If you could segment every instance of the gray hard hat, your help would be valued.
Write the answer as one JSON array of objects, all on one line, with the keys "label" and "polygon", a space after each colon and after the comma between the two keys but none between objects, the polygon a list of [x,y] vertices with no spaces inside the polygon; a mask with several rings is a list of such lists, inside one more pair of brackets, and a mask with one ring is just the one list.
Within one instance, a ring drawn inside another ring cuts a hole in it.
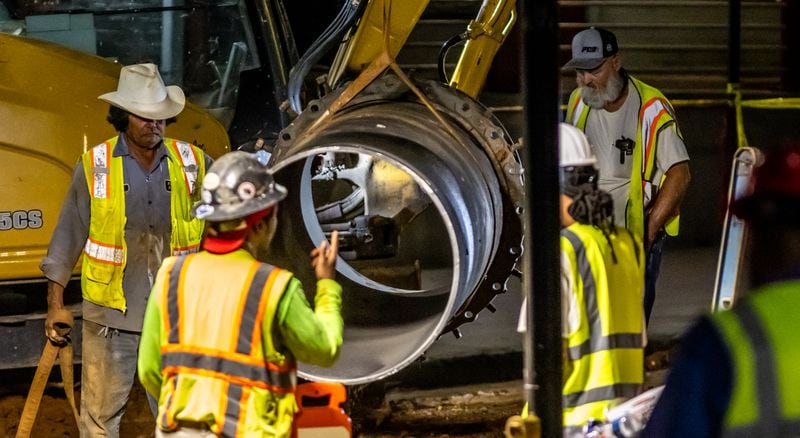
[{"label": "gray hard hat", "polygon": [[224,155],[214,162],[205,175],[202,186],[201,195],[201,200],[192,207],[192,215],[196,218],[214,222],[219,222],[243,218],[253,213],[264,210],[276,204],[286,197],[287,192],[286,188],[276,183],[266,166],[267,162],[266,156],[240,151],[234,151]]}]

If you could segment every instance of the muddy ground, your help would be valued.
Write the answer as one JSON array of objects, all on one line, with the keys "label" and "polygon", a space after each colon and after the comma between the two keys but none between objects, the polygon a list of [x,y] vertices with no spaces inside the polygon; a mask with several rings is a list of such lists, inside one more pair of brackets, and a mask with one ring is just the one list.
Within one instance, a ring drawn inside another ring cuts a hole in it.
[{"label": "muddy ground", "polygon": [[[507,418],[518,413],[522,404],[521,381],[503,382],[426,390],[392,389],[379,395],[372,389],[354,394],[345,407],[353,419],[354,436],[365,438],[414,437],[460,437],[480,438],[503,437],[502,431]],[[52,380],[45,392],[31,437],[78,437],[78,432],[62,387]],[[11,437],[15,435],[26,397],[27,385],[32,379],[32,373],[6,373],[0,388],[0,437]],[[121,427],[121,438],[140,438],[153,436],[154,422],[149,410],[143,389],[137,384],[131,396]]]},{"label": "muddy ground", "polygon": [[[392,377],[380,382],[348,388],[348,399],[344,407],[352,421],[354,437],[367,438],[428,438],[439,437],[462,438],[502,438],[506,419],[519,413],[523,403],[520,358],[515,354],[490,357],[474,357],[464,361],[445,361],[423,365],[416,363]],[[31,437],[78,437],[78,432],[56,370],[45,393]],[[14,437],[29,387],[35,370],[0,371],[0,437]],[[143,389],[137,383],[128,403],[121,427],[121,438],[135,438],[152,437],[155,425]],[[663,384],[672,353],[665,349],[649,355],[646,359],[645,388]],[[76,365],[75,375],[80,376],[80,367]]]}]

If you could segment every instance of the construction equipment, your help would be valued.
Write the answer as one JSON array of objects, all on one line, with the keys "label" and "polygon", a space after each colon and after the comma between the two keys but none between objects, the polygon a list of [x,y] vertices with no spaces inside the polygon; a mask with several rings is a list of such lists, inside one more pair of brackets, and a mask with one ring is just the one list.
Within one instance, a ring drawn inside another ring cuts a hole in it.
[{"label": "construction equipment", "polygon": [[[520,253],[521,227],[518,209],[522,193],[521,169],[506,130],[479,102],[455,89],[484,79],[460,75],[461,82],[453,86],[434,81],[411,80],[394,59],[427,2],[395,2],[388,0],[368,2],[360,25],[338,55],[331,72],[362,69],[355,78],[320,99],[314,101],[279,135],[271,162],[278,182],[293,189],[280,211],[282,228],[274,241],[271,253],[278,265],[307,262],[307,249],[335,229],[381,217],[382,233],[362,232],[364,246],[383,236],[380,257],[366,257],[337,265],[338,278],[347,292],[343,298],[343,312],[346,323],[342,351],[335,365],[327,369],[300,366],[299,374],[307,379],[359,384],[381,379],[414,362],[439,336],[475,318],[497,293],[501,293]],[[405,273],[411,266],[414,276],[385,275],[387,265]],[[319,213],[344,204],[356,206],[332,215]],[[509,21],[498,21],[492,25],[508,27]],[[305,281],[313,281],[302,272],[297,274]],[[505,11],[502,1],[492,7]]]},{"label": "construction equipment", "polygon": [[[759,99],[743,100],[738,87],[729,87],[733,95],[736,126],[737,150],[734,154],[727,199],[728,206],[752,191],[752,179],[755,169],[763,164],[764,157],[761,150],[750,146],[745,131],[743,108],[766,110],[800,110],[800,99],[792,98]],[[730,309],[741,296],[742,292],[749,289],[749,285],[743,283],[741,268],[744,264],[747,253],[747,223],[726,210],[724,225],[711,308],[712,312]]]},{"label": "construction equipment", "polygon": [[[148,60],[157,63],[166,83],[182,85],[191,104],[168,131],[171,136],[204,144],[212,157],[232,149],[271,151],[277,180],[291,189],[275,251],[276,263],[289,257],[293,266],[303,263],[306,245],[336,230],[343,231],[343,258],[338,265],[340,278],[348,290],[344,303],[346,325],[344,346],[337,366],[324,371],[300,367],[302,377],[353,384],[377,380],[396,372],[419,358],[439,336],[475,319],[505,287],[521,251],[522,172],[513,141],[501,123],[476,98],[483,86],[493,56],[515,21],[514,0],[486,0],[466,33],[468,41],[449,83],[411,79],[394,61],[429,1],[356,0],[343,2],[341,12],[321,34],[303,16],[292,18],[288,11],[330,10],[330,2],[267,0],[52,2],[1,0],[0,29],[22,36],[0,35],[0,72],[5,80],[0,89],[0,115],[18,126],[40,125],[32,129],[4,131],[0,140],[0,155],[9,165],[0,182],[4,186],[0,224],[10,224],[9,229],[0,228],[0,284],[8,298],[21,302],[0,319],[0,335],[10,355],[0,367],[32,366],[38,355],[30,339],[43,339],[44,281],[37,266],[45,252],[73,166],[81,152],[114,134],[104,119],[106,108],[95,96],[114,88],[119,66]],[[74,331],[80,333],[80,290],[72,282],[64,297],[77,317]],[[340,47],[326,74],[314,79],[310,73],[328,49]],[[297,54],[296,35],[320,35],[301,59]],[[46,70],[61,73],[52,82],[40,73]]]},{"label": "construction equipment", "polygon": [[[0,274],[0,335],[5,353],[0,368],[16,368],[36,365],[45,338],[43,330],[46,308],[46,284],[38,265],[46,253],[75,164],[84,151],[114,135],[114,128],[105,120],[109,106],[96,98],[101,94],[116,89],[120,66],[99,58],[40,41],[0,34],[0,76],[4,79],[0,85],[0,115],[6,128],[0,134],[0,158],[4,166],[0,181]],[[228,137],[222,125],[213,117],[194,104],[188,104],[175,123],[167,128],[169,135],[197,143],[212,156],[219,156],[229,149]],[[80,346],[80,286],[72,283],[66,292],[65,303],[78,317],[75,324],[76,348]],[[42,74],[45,70],[59,74]]]},{"label": "construction equipment", "polygon": [[[711,311],[729,310],[743,291],[748,289],[747,285],[743,283],[741,268],[744,264],[745,251],[747,242],[747,223],[726,209],[720,252],[719,255]],[[728,194],[728,205],[748,194],[752,189],[752,177],[756,168],[763,163],[763,155],[759,149],[751,147],[740,147],[734,155]]]}]

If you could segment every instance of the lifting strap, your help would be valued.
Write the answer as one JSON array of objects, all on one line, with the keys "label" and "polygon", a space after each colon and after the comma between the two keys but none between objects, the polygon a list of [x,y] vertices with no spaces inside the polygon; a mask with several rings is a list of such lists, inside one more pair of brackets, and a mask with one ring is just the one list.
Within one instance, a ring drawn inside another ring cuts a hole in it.
[{"label": "lifting strap", "polygon": [[[74,396],[73,361],[73,349],[70,341],[61,346],[53,344],[48,338],[27,397],[15,438],[26,438],[30,436],[38,411],[46,384],[57,356],[59,357],[62,378],[65,392],[76,422],[79,426],[79,415]],[[54,325],[59,335],[65,337],[70,333],[74,321],[72,313],[67,308],[56,312]]]}]

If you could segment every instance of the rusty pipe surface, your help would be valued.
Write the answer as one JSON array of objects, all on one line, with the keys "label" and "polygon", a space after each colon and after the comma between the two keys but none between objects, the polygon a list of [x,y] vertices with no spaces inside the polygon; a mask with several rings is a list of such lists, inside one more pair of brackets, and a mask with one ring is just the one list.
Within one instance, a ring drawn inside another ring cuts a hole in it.
[{"label": "rusty pipe surface", "polygon": [[270,261],[283,266],[292,266],[305,285],[314,285],[311,270],[304,270],[311,247],[335,230],[340,232],[340,258],[337,264],[337,278],[343,286],[344,342],[339,360],[331,369],[300,365],[299,374],[306,379],[358,384],[379,380],[396,372],[418,359],[439,336],[475,319],[497,293],[501,293],[521,251],[521,221],[519,215],[522,189],[521,168],[505,129],[480,103],[437,82],[419,82],[419,87],[454,129],[447,130],[396,76],[385,75],[309,135],[304,134],[335,98],[336,93],[314,102],[278,137],[271,164],[276,180],[290,189],[280,213],[279,228],[269,254]]}]

